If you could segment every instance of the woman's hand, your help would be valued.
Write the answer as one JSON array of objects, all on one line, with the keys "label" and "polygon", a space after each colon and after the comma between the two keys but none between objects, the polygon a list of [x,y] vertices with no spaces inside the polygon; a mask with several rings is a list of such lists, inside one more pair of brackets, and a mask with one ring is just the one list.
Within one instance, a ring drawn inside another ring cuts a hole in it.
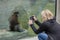
[{"label": "woman's hand", "polygon": [[34,21],[37,21],[37,19],[34,14],[31,18],[30,16],[30,19],[28,23],[30,25],[34,23]]},{"label": "woman's hand", "polygon": [[33,20],[29,20],[28,24],[30,25],[33,24]]},{"label": "woman's hand", "polygon": [[38,20],[37,19],[34,14],[33,17],[34,21]]}]

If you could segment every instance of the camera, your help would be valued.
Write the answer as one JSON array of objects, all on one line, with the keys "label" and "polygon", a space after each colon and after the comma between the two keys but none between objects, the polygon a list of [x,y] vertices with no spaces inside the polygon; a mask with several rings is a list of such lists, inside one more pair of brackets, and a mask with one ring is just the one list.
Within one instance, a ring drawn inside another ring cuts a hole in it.
[{"label": "camera", "polygon": [[33,17],[35,16],[32,16],[31,15],[30,20],[34,20],[34,18]]}]

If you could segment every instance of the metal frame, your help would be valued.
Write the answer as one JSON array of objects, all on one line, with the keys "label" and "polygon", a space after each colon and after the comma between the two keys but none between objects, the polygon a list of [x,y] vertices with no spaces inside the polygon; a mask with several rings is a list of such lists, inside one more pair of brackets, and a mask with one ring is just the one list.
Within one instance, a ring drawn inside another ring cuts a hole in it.
[{"label": "metal frame", "polygon": [[55,17],[56,19],[57,11],[57,0],[55,0]]}]

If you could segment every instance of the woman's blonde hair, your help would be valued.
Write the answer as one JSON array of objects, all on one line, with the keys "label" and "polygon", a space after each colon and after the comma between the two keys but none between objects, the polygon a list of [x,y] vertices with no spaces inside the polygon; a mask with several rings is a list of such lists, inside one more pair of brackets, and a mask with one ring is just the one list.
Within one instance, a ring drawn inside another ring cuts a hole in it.
[{"label": "woman's blonde hair", "polygon": [[50,10],[46,9],[47,10],[43,10],[41,13],[42,19],[42,21],[44,21],[48,20],[53,19],[54,15],[53,14]]}]

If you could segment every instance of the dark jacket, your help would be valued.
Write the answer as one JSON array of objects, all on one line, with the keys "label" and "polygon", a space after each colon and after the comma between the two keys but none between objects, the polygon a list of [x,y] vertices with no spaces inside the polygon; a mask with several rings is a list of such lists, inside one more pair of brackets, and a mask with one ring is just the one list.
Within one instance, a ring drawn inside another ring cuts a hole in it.
[{"label": "dark jacket", "polygon": [[40,23],[39,21],[35,21],[35,23],[39,26],[39,30],[38,28],[37,30],[33,24],[30,25],[33,30],[36,34],[38,34],[44,31],[45,31],[45,33],[49,36],[48,39],[49,40],[60,40],[60,24],[57,23],[55,19],[50,19],[52,20],[47,20],[46,22]]}]

